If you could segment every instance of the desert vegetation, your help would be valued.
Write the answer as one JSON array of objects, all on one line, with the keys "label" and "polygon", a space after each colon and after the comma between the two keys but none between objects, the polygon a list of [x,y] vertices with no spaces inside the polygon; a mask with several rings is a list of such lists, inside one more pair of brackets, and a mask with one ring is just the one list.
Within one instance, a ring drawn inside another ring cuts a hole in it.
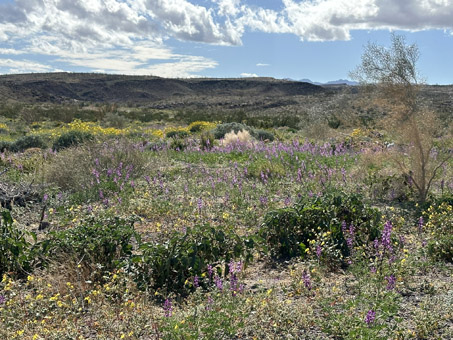
[{"label": "desert vegetation", "polygon": [[[426,101],[427,88],[415,81],[416,47],[406,45],[402,37],[394,36],[390,49],[369,45],[357,74],[368,82],[357,89],[317,95],[323,106],[315,106],[316,94],[306,98],[304,112],[291,111],[274,119],[270,112],[260,115],[253,111],[222,110],[211,115],[200,109],[156,109],[120,104],[69,104],[3,103],[0,112],[0,279],[0,338],[9,339],[451,339],[453,335],[453,177],[451,114],[436,104],[439,94]],[[408,73],[391,74],[402,60],[414,61],[403,65]],[[382,74],[372,73],[383,59],[387,62]]]}]

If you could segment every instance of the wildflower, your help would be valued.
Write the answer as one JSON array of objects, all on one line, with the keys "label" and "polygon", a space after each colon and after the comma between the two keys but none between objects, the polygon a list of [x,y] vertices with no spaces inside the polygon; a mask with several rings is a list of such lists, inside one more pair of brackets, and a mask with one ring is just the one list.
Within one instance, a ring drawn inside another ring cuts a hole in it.
[{"label": "wildflower", "polygon": [[6,301],[6,300],[5,296],[0,294],[0,305],[5,303]]},{"label": "wildflower", "polygon": [[171,300],[167,298],[164,303],[164,304],[165,317],[171,317],[172,315],[172,309],[173,311]]},{"label": "wildflower", "polygon": [[199,287],[199,280],[198,276],[195,276],[193,280],[194,287],[197,288]]},{"label": "wildflower", "polygon": [[388,249],[390,251],[392,250],[391,241],[391,234],[393,227],[392,223],[389,221],[387,221],[384,226],[384,231],[383,229],[382,235],[381,242],[384,248],[384,249]]},{"label": "wildflower", "polygon": [[395,287],[396,281],[396,277],[393,275],[389,275],[391,276],[386,276],[385,278],[387,281],[387,290],[393,290]]},{"label": "wildflower", "polygon": [[420,216],[420,217],[417,224],[418,228],[418,231],[420,234],[424,225],[424,220],[422,216]]},{"label": "wildflower", "polygon": [[212,297],[210,296],[208,296],[208,299],[207,304],[205,308],[208,311],[212,309],[213,301]]},{"label": "wildflower", "polygon": [[305,289],[306,287],[309,291],[310,290],[312,289],[311,280],[309,273],[307,273],[304,269],[303,275],[302,273],[302,278],[304,283]]},{"label": "wildflower", "polygon": [[371,310],[369,310],[365,318],[365,323],[369,326],[375,321],[376,313],[375,311]]},{"label": "wildflower", "polygon": [[221,290],[219,291],[223,290],[223,283],[220,277],[216,275],[215,278],[215,282],[217,289]]},{"label": "wildflower", "polygon": [[317,245],[316,250],[316,255],[318,259],[321,257],[322,249],[320,245]]},{"label": "wildflower", "polygon": [[208,265],[207,269],[209,278],[210,279],[212,278],[213,270],[213,269],[212,265]]}]

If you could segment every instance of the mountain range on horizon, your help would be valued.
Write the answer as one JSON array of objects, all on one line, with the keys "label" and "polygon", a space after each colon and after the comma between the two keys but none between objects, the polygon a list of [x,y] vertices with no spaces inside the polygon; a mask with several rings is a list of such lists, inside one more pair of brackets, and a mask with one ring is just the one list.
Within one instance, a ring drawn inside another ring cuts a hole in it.
[{"label": "mountain range on horizon", "polygon": [[329,82],[324,83],[313,81],[309,79],[304,78],[299,80],[298,81],[310,83],[316,85],[321,85],[319,86],[326,85],[344,85],[355,86],[359,85],[359,83],[355,81],[353,81],[346,79],[340,79],[332,81],[327,81]]}]

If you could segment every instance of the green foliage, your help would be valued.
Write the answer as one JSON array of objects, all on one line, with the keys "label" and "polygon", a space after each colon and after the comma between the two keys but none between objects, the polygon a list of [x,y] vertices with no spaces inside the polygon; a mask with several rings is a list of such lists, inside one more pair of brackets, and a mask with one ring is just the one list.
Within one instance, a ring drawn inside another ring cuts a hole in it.
[{"label": "green foliage", "polygon": [[4,152],[5,150],[9,150],[11,147],[11,142],[5,141],[0,141],[0,152]]},{"label": "green foliage", "polygon": [[27,135],[29,136],[24,136],[20,138],[11,144],[10,149],[10,151],[15,152],[21,152],[29,148],[39,148],[43,149],[47,147],[47,146],[44,140],[41,136],[31,135]]},{"label": "green foliage", "polygon": [[200,139],[200,147],[205,150],[205,149],[209,150],[210,149],[214,146],[214,138],[213,134],[209,132],[204,132],[206,133],[202,133]]},{"label": "green foliage", "polygon": [[183,151],[187,146],[186,142],[182,139],[175,139],[177,138],[173,139],[172,140],[170,144],[170,148],[174,150],[181,151]]},{"label": "green foliage", "polygon": [[7,272],[13,273],[18,276],[22,276],[30,272],[33,266],[33,258],[31,250],[31,244],[28,240],[30,237],[36,241],[36,234],[20,230],[14,225],[13,220],[9,211],[1,211],[2,218],[0,221],[0,276]]},{"label": "green foliage", "polygon": [[333,129],[338,129],[340,127],[341,123],[341,121],[337,116],[333,115],[328,120],[328,126]]},{"label": "green foliage", "polygon": [[321,233],[329,233],[331,243],[341,252],[342,256],[349,256],[349,250],[346,243],[346,238],[343,234],[342,223],[345,222],[347,226],[353,224],[356,231],[355,241],[361,244],[366,243],[379,235],[378,226],[380,218],[378,210],[367,206],[359,195],[340,192],[331,192],[320,196],[306,197],[292,207],[280,209],[268,212],[265,217],[259,233],[269,247],[271,256],[287,258],[298,256],[304,256],[306,251],[309,247],[309,240],[314,240]]},{"label": "green foliage", "polygon": [[133,226],[133,220],[125,220],[117,218],[109,218],[98,220],[89,217],[84,223],[79,226],[62,231],[52,232],[48,238],[39,244],[41,254],[45,257],[41,260],[46,261],[50,259],[62,261],[70,259],[75,260],[82,265],[89,268],[93,268],[94,266],[101,267],[104,272],[110,272],[117,268],[121,265],[121,261],[126,257],[131,256],[133,247],[132,242],[133,238],[138,238]]},{"label": "green foliage", "polygon": [[171,130],[173,131],[169,131],[166,135],[167,138],[172,138],[176,139],[181,138],[186,138],[188,136],[188,132],[183,130]]},{"label": "green foliage", "polygon": [[225,272],[228,273],[228,263],[232,260],[242,258],[247,263],[252,260],[252,252],[256,244],[256,239],[252,237],[246,238],[238,236],[231,228],[204,224],[189,228],[184,232],[175,231],[169,235],[168,240],[162,243],[145,243],[140,246],[142,254],[134,259],[138,267],[138,279],[141,285],[150,285],[154,289],[163,289],[169,292],[184,293],[186,280],[196,275],[201,276],[206,270],[208,265],[216,266],[225,263]]},{"label": "green foliage", "polygon": [[225,135],[233,130],[236,134],[237,133],[244,130],[247,131],[252,134],[253,130],[252,128],[244,124],[235,122],[230,122],[232,123],[226,123],[220,124],[213,130],[213,134],[215,138],[216,139],[220,139],[224,138]]},{"label": "green foliage", "polygon": [[434,259],[453,263],[453,205],[446,199],[443,203],[432,205],[424,214],[429,218],[428,223],[423,227],[429,232],[428,253]]},{"label": "green foliage", "polygon": [[259,140],[265,140],[272,141],[274,140],[274,136],[271,132],[263,130],[255,130],[252,132],[252,136]]},{"label": "green foliage", "polygon": [[85,142],[93,139],[93,135],[91,133],[87,132],[79,131],[75,130],[71,130],[62,134],[62,135],[57,138],[53,144],[53,149],[58,151],[65,148],[78,145]]},{"label": "green foliage", "polygon": [[203,130],[205,126],[206,125],[202,123],[204,122],[201,122],[197,123],[191,124],[190,128],[190,132],[193,133],[199,132]]}]

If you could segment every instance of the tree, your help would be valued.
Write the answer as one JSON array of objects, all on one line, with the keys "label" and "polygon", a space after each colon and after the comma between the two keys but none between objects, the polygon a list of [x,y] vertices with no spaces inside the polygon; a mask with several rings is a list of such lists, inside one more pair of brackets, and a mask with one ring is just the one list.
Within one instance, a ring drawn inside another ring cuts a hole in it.
[{"label": "tree", "polygon": [[419,98],[419,91],[423,83],[417,69],[417,64],[420,54],[416,44],[407,45],[404,36],[392,34],[391,39],[391,44],[389,48],[372,43],[368,43],[361,58],[361,64],[351,73],[351,77],[360,81],[362,85],[368,85],[377,88],[390,112],[389,129],[399,140],[404,150],[393,158],[401,172],[416,186],[419,201],[424,202],[439,171],[448,161],[452,156],[452,151],[440,145],[442,127],[434,112],[428,109]]}]

